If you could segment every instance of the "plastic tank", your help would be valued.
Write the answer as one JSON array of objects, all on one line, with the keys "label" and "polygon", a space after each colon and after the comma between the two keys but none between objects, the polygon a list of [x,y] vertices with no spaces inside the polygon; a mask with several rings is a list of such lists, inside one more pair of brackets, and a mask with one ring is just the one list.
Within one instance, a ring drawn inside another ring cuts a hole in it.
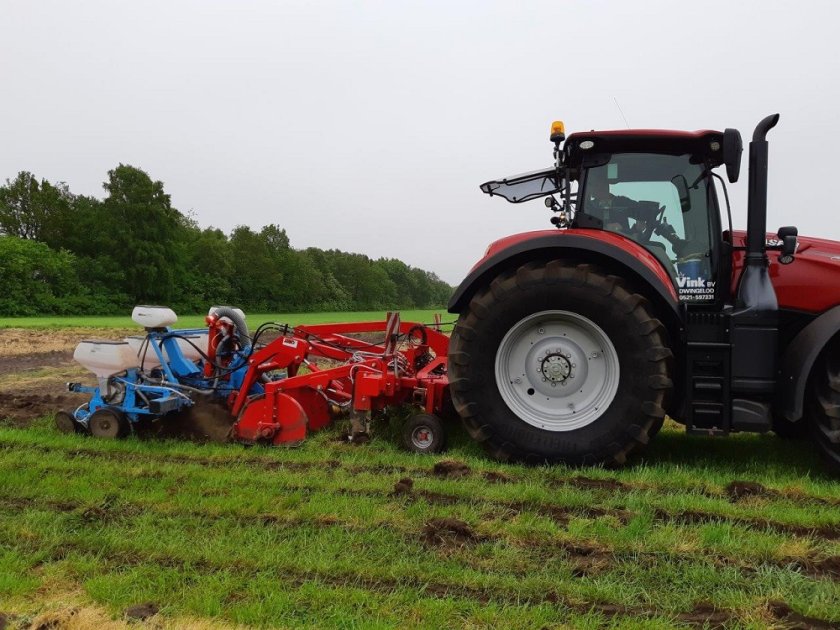
[{"label": "plastic tank", "polygon": [[[146,336],[132,336],[125,338],[135,356],[136,365],[140,365],[142,358],[142,369],[147,370],[160,366],[160,362],[155,351],[151,346],[152,341],[145,350],[145,357],[143,357]],[[208,345],[208,333],[189,335],[184,338],[176,338],[177,343],[184,357],[188,360],[196,362],[203,358],[201,352],[206,354]],[[164,347],[163,352],[164,357],[168,360],[168,355]]]},{"label": "plastic tank", "polygon": [[[135,363],[140,366],[145,370],[150,370],[161,365],[157,357],[155,350],[151,346],[151,342],[145,350],[145,356],[143,356],[144,352],[144,345],[146,340],[146,336],[133,336],[125,338],[125,342],[129,345],[134,356]],[[142,358],[142,367],[141,365]]]},{"label": "plastic tank", "polygon": [[159,306],[148,306],[140,305],[133,308],[132,315],[132,320],[145,328],[163,328],[168,327],[177,322],[177,316],[171,308]]},{"label": "plastic tank", "polygon": [[73,357],[77,362],[101,379],[137,366],[139,361],[135,353],[126,341],[112,341],[84,340],[77,345]]}]

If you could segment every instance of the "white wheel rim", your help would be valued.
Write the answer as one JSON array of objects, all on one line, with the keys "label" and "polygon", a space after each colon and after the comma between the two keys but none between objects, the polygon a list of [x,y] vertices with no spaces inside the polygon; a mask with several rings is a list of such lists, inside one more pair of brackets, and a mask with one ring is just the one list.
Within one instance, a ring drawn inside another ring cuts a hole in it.
[{"label": "white wheel rim", "polygon": [[495,373],[498,388],[504,402],[522,421],[541,429],[558,432],[575,430],[593,423],[605,412],[615,397],[618,387],[620,370],[617,352],[609,338],[599,326],[584,316],[567,311],[553,310],[535,313],[516,323],[502,339],[496,354]]},{"label": "white wheel rim", "polygon": [[415,428],[412,433],[411,438],[413,445],[417,448],[425,450],[430,447],[434,439],[433,431],[428,426],[422,425]]}]

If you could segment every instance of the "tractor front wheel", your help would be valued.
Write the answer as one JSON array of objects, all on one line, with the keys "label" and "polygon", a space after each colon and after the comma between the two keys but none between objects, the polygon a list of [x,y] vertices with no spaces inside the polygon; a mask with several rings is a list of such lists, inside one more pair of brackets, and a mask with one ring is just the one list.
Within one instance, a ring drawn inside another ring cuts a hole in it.
[{"label": "tractor front wheel", "polygon": [[623,464],[631,451],[646,444],[661,425],[666,399],[672,388],[671,371],[672,354],[666,343],[666,332],[647,299],[629,289],[619,277],[608,275],[594,266],[556,260],[545,263],[531,263],[504,273],[475,295],[459,319],[452,336],[449,357],[450,386],[454,403],[470,434],[498,459],[531,463],[560,462],[571,464]]}]

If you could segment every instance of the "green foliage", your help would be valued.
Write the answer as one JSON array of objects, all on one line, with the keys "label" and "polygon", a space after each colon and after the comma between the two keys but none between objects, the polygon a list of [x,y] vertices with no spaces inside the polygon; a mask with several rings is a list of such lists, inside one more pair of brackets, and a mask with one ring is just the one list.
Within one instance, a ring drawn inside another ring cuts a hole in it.
[{"label": "green foliage", "polygon": [[59,247],[62,235],[68,226],[72,197],[66,184],[53,185],[45,180],[38,181],[31,173],[22,170],[13,181],[6,180],[6,185],[0,188],[0,235],[6,235],[45,242],[52,247]]},{"label": "green foliage", "polygon": [[182,225],[179,212],[171,207],[169,195],[165,194],[161,181],[154,181],[140,169],[120,164],[117,168],[108,173],[109,180],[103,185],[109,195],[103,202],[111,229],[111,256],[124,271],[124,291],[136,302],[166,302],[175,297],[177,273],[184,264],[177,245]]},{"label": "green foliage", "polygon": [[42,313],[70,314],[82,310],[93,313],[110,310],[113,305],[91,295],[80,282],[76,258],[70,252],[52,250],[44,243],[13,237],[0,237],[0,313],[16,316],[36,315]]},{"label": "green foliage", "polygon": [[364,255],[313,248],[295,251],[283,227],[271,224],[256,231],[247,226],[237,226],[229,236],[217,228],[201,228],[193,218],[174,209],[162,183],[136,167],[122,164],[108,172],[105,200],[72,194],[64,183],[54,185],[25,171],[0,188],[0,237],[3,241],[4,293],[0,300],[0,316],[119,313],[138,303],[164,303],[185,312],[203,312],[210,304],[233,304],[252,311],[297,312],[442,307],[451,292],[451,287],[429,272],[411,267],[396,259],[373,260]]}]

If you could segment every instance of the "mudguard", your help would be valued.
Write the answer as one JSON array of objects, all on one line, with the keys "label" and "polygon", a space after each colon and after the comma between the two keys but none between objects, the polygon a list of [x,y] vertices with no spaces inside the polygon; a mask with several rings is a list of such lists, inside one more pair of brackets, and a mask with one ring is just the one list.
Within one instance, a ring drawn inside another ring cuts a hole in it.
[{"label": "mudguard", "polygon": [[506,267],[543,257],[578,259],[599,264],[611,272],[632,281],[660,306],[665,309],[665,316],[681,327],[682,317],[676,290],[669,274],[655,257],[643,247],[630,239],[614,233],[601,230],[570,229],[566,230],[549,230],[520,234],[503,239],[491,245],[485,257],[477,263],[452,296],[448,305],[449,313],[459,313],[466,308],[475,292],[485,286]]},{"label": "mudguard", "polygon": [[800,331],[788,346],[783,355],[779,397],[779,408],[783,416],[790,421],[798,421],[804,414],[804,398],[809,377],[815,361],[831,338],[840,331],[840,306],[835,306],[822,314]]}]

